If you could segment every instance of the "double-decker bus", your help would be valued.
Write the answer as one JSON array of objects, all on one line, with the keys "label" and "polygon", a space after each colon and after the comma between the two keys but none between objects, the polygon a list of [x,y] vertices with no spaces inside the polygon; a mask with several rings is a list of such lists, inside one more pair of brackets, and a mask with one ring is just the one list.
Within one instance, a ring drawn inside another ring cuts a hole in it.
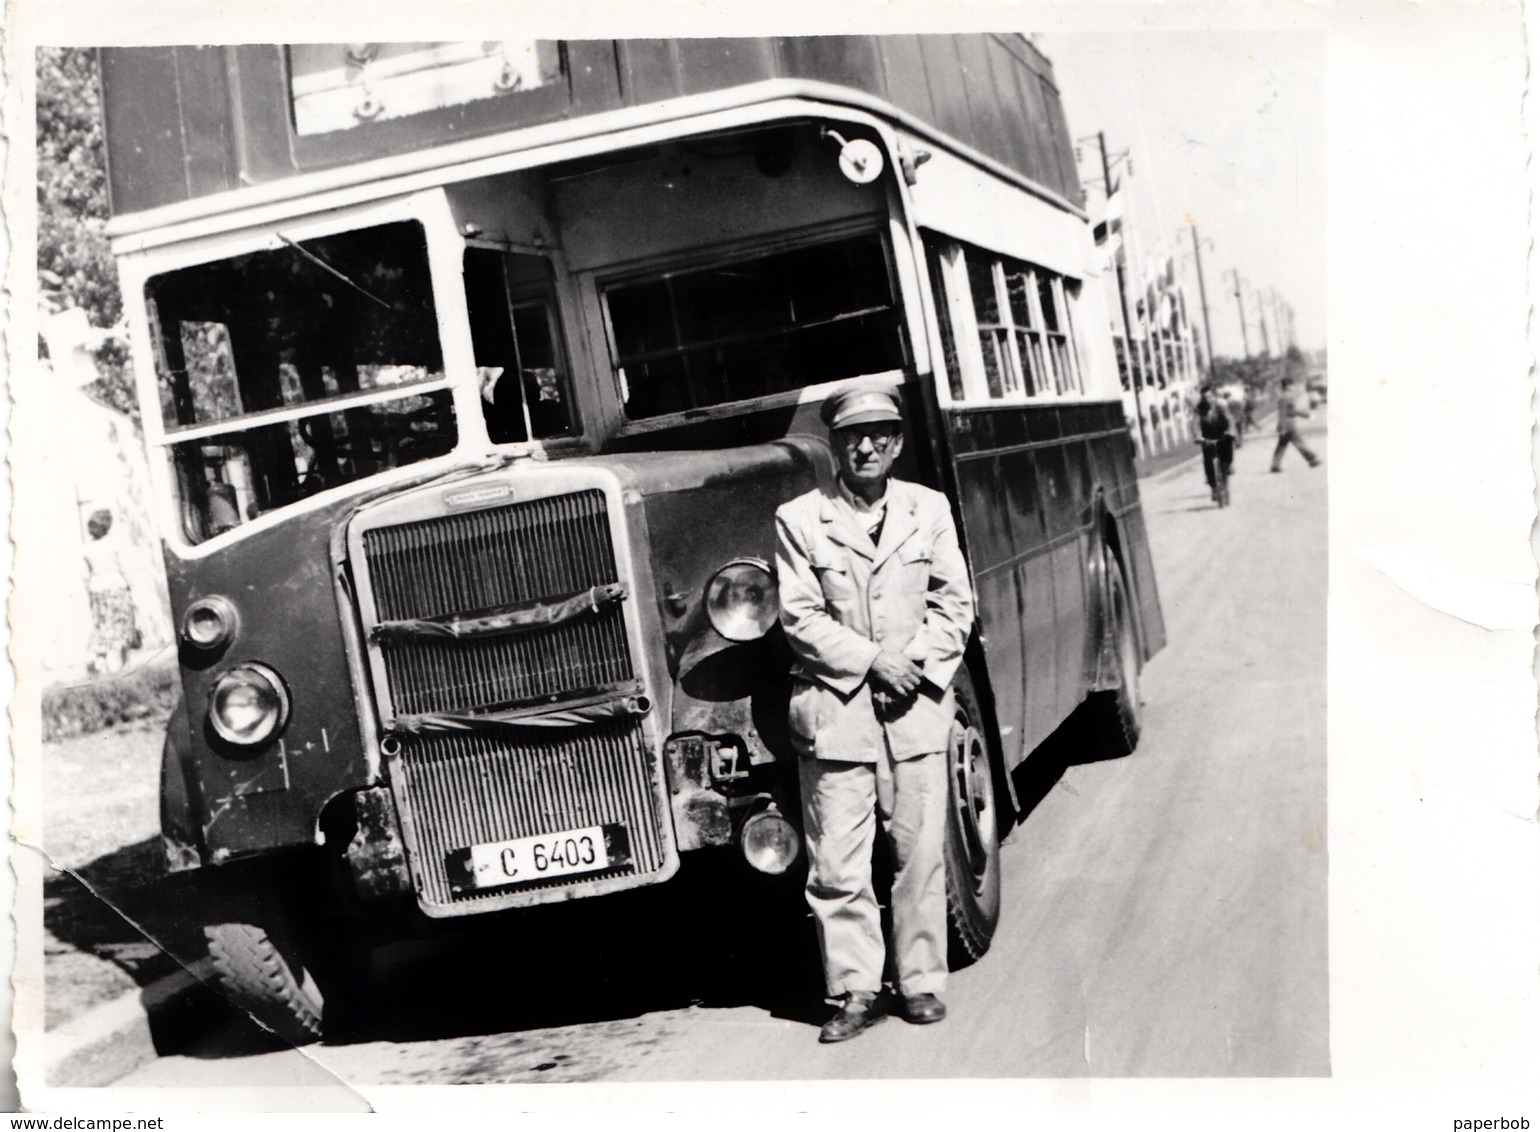
[{"label": "double-decker bus", "polygon": [[1126,754],[1139,736],[1138,672],[1165,641],[1101,283],[1051,64],[1027,37],[935,36],[121,48],[100,51],[116,259],[124,287],[179,651],[182,697],[165,739],[161,825],[171,867],[203,870],[208,948],[226,992],[292,1042],[320,1038],[351,966],[341,940],[406,936],[455,917],[489,916],[667,882],[687,852],[739,853],[752,873],[797,869],[800,812],[786,722],[790,656],[776,620],[772,516],[777,505],[834,476],[819,406],[849,381],[889,381],[907,407],[903,475],[952,498],[978,598],[979,622],[957,682],[947,863],[954,955],[964,962],[988,948],[1000,908],[999,836],[1016,811],[1012,771],[1072,716],[1084,742]]}]

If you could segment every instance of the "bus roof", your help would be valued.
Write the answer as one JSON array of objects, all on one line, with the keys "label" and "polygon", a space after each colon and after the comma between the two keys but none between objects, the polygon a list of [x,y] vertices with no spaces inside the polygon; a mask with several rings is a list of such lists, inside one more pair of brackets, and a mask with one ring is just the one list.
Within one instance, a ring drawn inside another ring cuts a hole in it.
[{"label": "bus roof", "polygon": [[378,44],[115,47],[100,49],[110,194],[114,216],[123,216],[312,173],[430,149],[471,138],[518,131],[778,79],[817,81],[877,99],[1077,206],[1083,202],[1069,133],[1049,61],[1028,38],[1016,35],[844,36],[676,40],[526,41],[497,44]]}]

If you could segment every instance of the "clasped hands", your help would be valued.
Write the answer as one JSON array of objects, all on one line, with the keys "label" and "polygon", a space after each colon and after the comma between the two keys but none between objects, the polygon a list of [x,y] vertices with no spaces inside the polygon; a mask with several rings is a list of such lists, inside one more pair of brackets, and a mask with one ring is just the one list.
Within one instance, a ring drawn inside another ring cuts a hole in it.
[{"label": "clasped hands", "polygon": [[884,648],[879,653],[870,666],[869,675],[873,685],[873,698],[880,716],[888,720],[904,713],[916,696],[924,679],[920,666],[903,654]]}]

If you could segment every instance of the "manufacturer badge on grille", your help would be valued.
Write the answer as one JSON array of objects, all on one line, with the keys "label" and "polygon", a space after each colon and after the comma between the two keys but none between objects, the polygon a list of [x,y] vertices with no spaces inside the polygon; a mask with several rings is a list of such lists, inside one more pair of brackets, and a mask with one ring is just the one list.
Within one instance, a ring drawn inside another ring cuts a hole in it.
[{"label": "manufacturer badge on grille", "polygon": [[444,505],[453,510],[485,505],[509,499],[512,494],[512,486],[504,484],[460,488],[446,492],[442,497]]}]

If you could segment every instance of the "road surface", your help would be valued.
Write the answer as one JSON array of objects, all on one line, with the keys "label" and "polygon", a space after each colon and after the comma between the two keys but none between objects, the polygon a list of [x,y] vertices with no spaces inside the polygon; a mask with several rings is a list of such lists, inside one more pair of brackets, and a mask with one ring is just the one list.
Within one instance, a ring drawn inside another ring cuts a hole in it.
[{"label": "road surface", "polygon": [[[229,1025],[186,1055],[159,1058],[119,1085],[284,1085],[853,1078],[1309,1076],[1329,1074],[1325,734],[1327,473],[1288,453],[1283,474],[1268,474],[1272,436],[1259,433],[1238,451],[1231,508],[1215,509],[1195,463],[1142,485],[1170,644],[1144,671],[1145,736],[1133,757],[1081,764],[1048,758],[1017,780],[1033,808],[1003,849],[1005,907],[992,951],[973,967],[952,975],[944,1024],[921,1028],[893,1019],[844,1046],[818,1046],[815,1027],[828,1013],[819,999],[812,938],[794,892],[739,891],[733,870],[698,870],[664,900],[617,898],[520,920],[519,934],[397,946],[375,953],[370,1006],[352,1043],[279,1051],[248,1027]],[[1312,430],[1308,439],[1325,455],[1325,435]]]}]

